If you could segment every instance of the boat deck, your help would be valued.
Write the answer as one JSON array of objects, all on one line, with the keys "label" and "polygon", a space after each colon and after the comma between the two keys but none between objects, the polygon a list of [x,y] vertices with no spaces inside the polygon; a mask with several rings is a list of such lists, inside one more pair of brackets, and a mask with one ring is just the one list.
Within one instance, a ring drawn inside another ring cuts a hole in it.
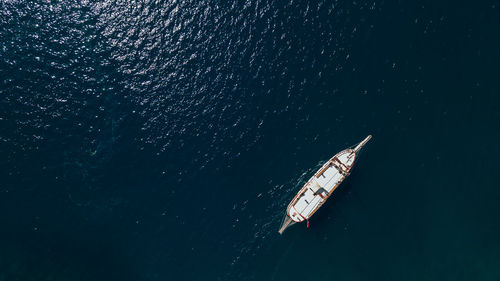
[{"label": "boat deck", "polygon": [[340,184],[349,174],[352,167],[355,161],[357,154],[360,150],[373,136],[369,135],[353,149],[349,148],[338,153],[334,156],[319,169],[300,190],[287,207],[286,214],[279,230],[280,235],[284,232],[286,228],[298,222],[302,222],[308,220],[323,204]]},{"label": "boat deck", "polygon": [[304,186],[299,193],[294,201],[289,207],[289,214],[293,221],[299,222],[306,220],[313,215],[316,210],[321,206],[335,189],[343,180],[349,171],[354,161],[354,157],[350,157],[348,156],[353,155],[350,150],[345,150],[336,155],[326,163],[324,165]]}]

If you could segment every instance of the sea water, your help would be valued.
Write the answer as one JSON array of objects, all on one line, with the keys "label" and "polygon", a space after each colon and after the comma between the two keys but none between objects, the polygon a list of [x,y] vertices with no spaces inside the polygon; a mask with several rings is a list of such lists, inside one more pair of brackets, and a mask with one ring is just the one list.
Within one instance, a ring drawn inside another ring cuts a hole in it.
[{"label": "sea water", "polygon": [[[377,280],[496,280],[500,279],[499,163],[499,5],[494,1],[477,1],[466,5],[450,1],[216,1],[27,1],[3,0],[0,9],[0,280]],[[374,137],[363,150],[351,174],[310,221],[310,229],[298,223],[279,236],[278,231],[286,206],[303,184],[330,156],[370,135]]]}]

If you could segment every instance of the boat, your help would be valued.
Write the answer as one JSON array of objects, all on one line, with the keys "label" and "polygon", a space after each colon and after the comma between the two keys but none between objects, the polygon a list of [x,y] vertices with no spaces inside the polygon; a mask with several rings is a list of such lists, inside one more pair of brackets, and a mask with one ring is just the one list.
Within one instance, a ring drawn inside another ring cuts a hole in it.
[{"label": "boat", "polygon": [[294,224],[306,221],[309,227],[309,220],[316,211],[322,206],[335,190],[349,174],[355,162],[357,156],[362,147],[373,137],[369,135],[353,148],[348,148],[336,154],[323,165],[305,184],[300,190],[287,207],[285,216],[279,231],[280,235],[289,227]]}]

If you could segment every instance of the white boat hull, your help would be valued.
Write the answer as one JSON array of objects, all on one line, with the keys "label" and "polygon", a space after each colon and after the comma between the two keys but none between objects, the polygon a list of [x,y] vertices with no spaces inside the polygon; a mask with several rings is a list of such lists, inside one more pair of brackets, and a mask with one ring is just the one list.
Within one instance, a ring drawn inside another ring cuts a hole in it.
[{"label": "white boat hull", "polygon": [[322,206],[333,192],[349,174],[355,162],[357,153],[372,137],[368,136],[353,149],[346,149],[338,153],[329,160],[312,176],[293,199],[287,208],[285,220],[282,226],[279,230],[280,234],[290,225],[294,223],[306,221]]}]

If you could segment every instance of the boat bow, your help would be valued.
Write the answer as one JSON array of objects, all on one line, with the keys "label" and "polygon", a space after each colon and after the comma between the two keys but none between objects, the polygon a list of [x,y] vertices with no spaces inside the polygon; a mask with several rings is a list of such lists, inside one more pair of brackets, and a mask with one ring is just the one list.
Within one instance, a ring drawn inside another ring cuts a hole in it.
[{"label": "boat bow", "polygon": [[354,153],[360,152],[358,151],[373,137],[370,135],[368,135],[365,139],[358,144],[354,149]]}]

